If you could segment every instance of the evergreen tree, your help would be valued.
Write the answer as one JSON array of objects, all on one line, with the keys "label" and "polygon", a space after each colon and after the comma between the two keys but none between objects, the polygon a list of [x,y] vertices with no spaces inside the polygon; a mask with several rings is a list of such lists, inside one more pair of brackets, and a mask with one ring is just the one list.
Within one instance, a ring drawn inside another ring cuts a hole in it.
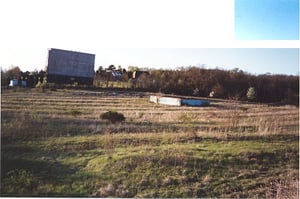
[{"label": "evergreen tree", "polygon": [[249,87],[247,91],[247,99],[252,101],[256,99],[256,92],[254,87]]}]

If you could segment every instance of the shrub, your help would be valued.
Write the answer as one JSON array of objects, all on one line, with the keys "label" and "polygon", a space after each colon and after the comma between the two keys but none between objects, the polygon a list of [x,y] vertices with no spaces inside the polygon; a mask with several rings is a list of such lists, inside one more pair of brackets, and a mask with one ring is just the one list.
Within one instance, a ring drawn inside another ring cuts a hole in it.
[{"label": "shrub", "polygon": [[39,80],[35,86],[35,88],[41,88],[45,87],[45,84],[47,84],[40,81]]},{"label": "shrub", "polygon": [[100,116],[101,119],[103,120],[107,120],[111,122],[112,123],[121,122],[125,120],[125,119],[124,115],[115,111],[107,111],[109,112],[102,113]]}]

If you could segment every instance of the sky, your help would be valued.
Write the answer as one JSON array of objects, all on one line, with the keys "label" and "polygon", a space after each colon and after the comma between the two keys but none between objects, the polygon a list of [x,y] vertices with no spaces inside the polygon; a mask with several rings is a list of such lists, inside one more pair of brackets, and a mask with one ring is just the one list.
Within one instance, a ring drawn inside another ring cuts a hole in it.
[{"label": "sky", "polygon": [[[97,48],[77,48],[76,51],[96,54],[95,63],[95,71],[100,66],[107,67],[112,64],[116,66],[121,65],[123,69],[132,66],[137,66],[141,68],[174,69],[181,67],[196,66],[208,68],[216,68],[228,70],[238,68],[246,72],[253,74],[266,74],[264,73],[278,74],[299,75],[299,49],[295,48]],[[1,59],[1,64],[5,66],[19,66],[22,71],[30,70],[29,71],[45,69],[47,62],[47,58],[48,48],[18,49],[13,48],[9,49],[0,49],[0,57],[6,57]],[[75,49],[66,49],[70,51]]]},{"label": "sky", "polygon": [[[21,70],[40,70],[45,68],[47,60],[47,48],[55,48],[85,52],[96,54],[95,70],[99,65],[106,66],[111,64],[123,66],[136,65],[141,67],[174,68],[181,66],[200,65],[204,64],[210,67],[221,67],[225,69],[230,69],[238,67],[246,71],[259,74],[267,72],[274,73],[298,74],[299,69],[299,50],[300,42],[292,40],[236,40],[237,32],[238,23],[245,24],[244,30],[248,30],[247,23],[236,20],[241,18],[247,19],[252,10],[242,9],[245,2],[252,2],[258,6],[262,0],[125,0],[25,0],[0,0],[0,67],[6,69],[13,65],[20,66]],[[269,0],[275,2],[294,2],[296,0]],[[286,6],[287,11],[294,16],[291,8]],[[284,8],[278,6],[273,8],[280,11]],[[282,11],[277,14],[286,19]],[[239,12],[236,4],[241,4]],[[293,31],[285,31],[292,35]],[[254,50],[264,48],[270,50]],[[249,31],[244,31],[246,37]],[[284,50],[280,48],[295,48]],[[249,50],[240,50],[244,48]]]},{"label": "sky", "polygon": [[42,0],[0,0],[0,22],[1,26],[0,39],[1,46],[6,47],[50,47],[54,46],[73,47],[99,47],[104,48],[119,47],[140,47],[144,48],[153,47],[157,48],[164,47],[198,47],[205,41],[220,41],[230,39],[234,39],[234,0]]},{"label": "sky", "polygon": [[235,34],[237,39],[250,39],[275,40],[295,40],[299,39],[299,0],[235,0]]}]

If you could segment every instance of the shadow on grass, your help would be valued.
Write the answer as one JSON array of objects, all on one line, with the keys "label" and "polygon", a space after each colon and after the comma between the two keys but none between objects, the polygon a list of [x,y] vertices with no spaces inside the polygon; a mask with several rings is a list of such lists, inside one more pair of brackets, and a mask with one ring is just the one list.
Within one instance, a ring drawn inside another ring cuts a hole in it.
[{"label": "shadow on grass", "polygon": [[[55,185],[68,185],[69,176],[76,171],[75,170],[67,166],[54,161],[44,160],[31,160],[19,158],[17,159],[11,159],[2,155],[1,166],[1,179],[2,183],[1,190],[1,196],[8,196],[12,197],[17,196],[31,196],[44,195],[38,189],[39,186],[47,185],[47,184],[52,186]],[[58,194],[61,195],[64,193],[56,193],[51,191],[54,191],[50,189],[48,190],[44,190],[46,195],[54,195]]]},{"label": "shadow on grass", "polygon": [[[41,196],[54,196],[61,197],[70,196],[74,197],[81,196],[86,196],[89,194],[89,190],[92,189],[92,185],[95,180],[95,176],[88,173],[85,174],[80,171],[81,167],[87,163],[88,159],[81,159],[77,156],[77,152],[67,151],[64,152],[52,150],[34,149],[30,147],[20,146],[13,146],[5,147],[1,154],[1,187],[0,196],[18,197],[20,196],[24,197]],[[79,163],[71,163],[75,160],[79,160]],[[70,162],[65,162],[61,160],[72,160]],[[84,179],[90,180],[85,183]]]},{"label": "shadow on grass", "polygon": [[[161,153],[160,154],[131,156],[125,157],[111,162],[105,166],[101,172],[100,181],[102,182],[99,186],[104,186],[111,182],[115,186],[122,184],[128,188],[131,197],[193,197],[251,197],[255,196],[247,193],[252,190],[257,191],[262,185],[266,185],[272,180],[277,179],[278,175],[285,172],[286,167],[291,167],[298,170],[297,161],[292,159],[297,157],[297,153],[294,153],[288,157],[282,151],[249,153],[243,153],[239,156],[235,156],[231,154],[217,154],[198,157],[192,156],[185,154],[178,155],[175,150],[167,154]],[[256,193],[260,197],[265,197],[264,192]],[[184,187],[190,187],[186,191]],[[100,194],[99,197],[107,197]]]}]

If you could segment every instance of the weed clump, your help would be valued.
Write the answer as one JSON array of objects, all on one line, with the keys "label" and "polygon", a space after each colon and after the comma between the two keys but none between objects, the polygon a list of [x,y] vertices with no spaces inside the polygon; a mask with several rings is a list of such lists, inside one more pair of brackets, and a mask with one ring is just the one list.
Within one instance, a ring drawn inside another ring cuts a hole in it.
[{"label": "weed clump", "polygon": [[116,188],[114,185],[110,184],[109,184],[106,186],[102,187],[96,192],[91,196],[96,197],[98,196],[103,197],[122,197],[122,198],[126,197],[130,197],[130,195],[128,190],[125,185],[120,185]]},{"label": "weed clump", "polygon": [[107,120],[112,123],[121,122],[125,120],[125,116],[121,113],[119,113],[115,111],[107,111],[109,112],[102,113],[100,116],[101,119],[103,120]]}]

